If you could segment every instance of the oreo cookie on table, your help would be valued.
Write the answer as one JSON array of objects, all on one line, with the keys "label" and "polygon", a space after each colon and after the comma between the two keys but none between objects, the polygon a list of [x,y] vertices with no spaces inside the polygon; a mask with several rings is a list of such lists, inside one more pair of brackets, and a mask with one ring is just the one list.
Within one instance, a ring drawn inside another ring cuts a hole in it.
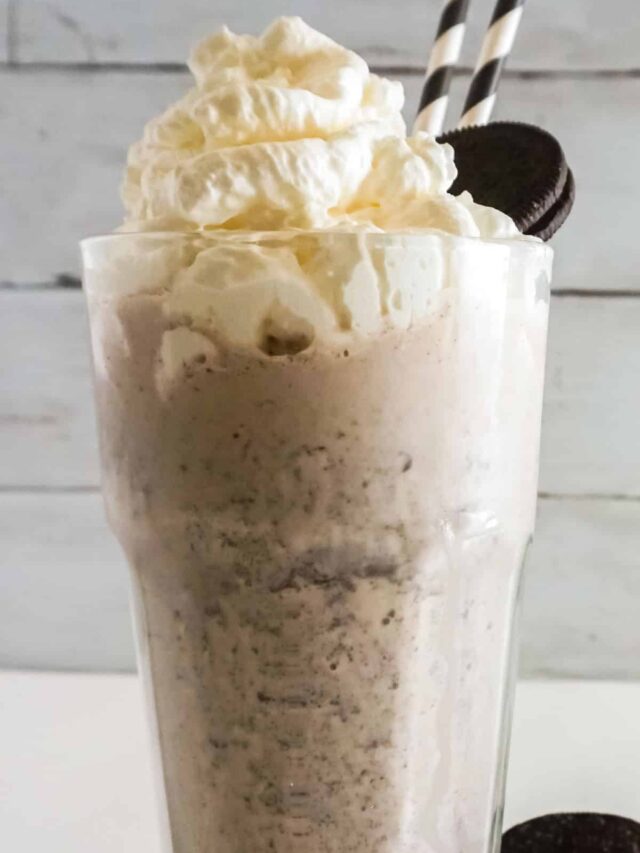
[{"label": "oreo cookie on table", "polygon": [[547,240],[559,229],[571,211],[575,195],[575,183],[560,144],[550,133],[532,125],[516,122],[494,122],[486,125],[469,127],[450,131],[438,137],[438,142],[448,142],[454,149],[458,175],[450,191],[455,195],[468,190],[476,202],[498,209],[511,217],[521,232]]},{"label": "oreo cookie on table", "polygon": [[503,835],[501,853],[640,853],[640,824],[633,820],[613,815],[590,813],[558,813],[535,818],[512,828]]}]

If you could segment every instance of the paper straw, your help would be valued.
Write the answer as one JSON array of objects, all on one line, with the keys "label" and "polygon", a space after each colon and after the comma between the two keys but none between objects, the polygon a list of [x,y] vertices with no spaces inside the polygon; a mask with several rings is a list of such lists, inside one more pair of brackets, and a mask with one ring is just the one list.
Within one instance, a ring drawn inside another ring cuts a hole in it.
[{"label": "paper straw", "polygon": [[506,61],[511,50],[522,15],[525,0],[498,0],[489,27],[485,36],[458,127],[486,124],[489,120],[495,103],[497,86]]},{"label": "paper straw", "polygon": [[414,131],[425,131],[437,136],[442,130],[446,113],[452,73],[460,54],[464,36],[469,0],[447,0],[441,15],[435,40],[430,57],[417,115],[414,125]]}]

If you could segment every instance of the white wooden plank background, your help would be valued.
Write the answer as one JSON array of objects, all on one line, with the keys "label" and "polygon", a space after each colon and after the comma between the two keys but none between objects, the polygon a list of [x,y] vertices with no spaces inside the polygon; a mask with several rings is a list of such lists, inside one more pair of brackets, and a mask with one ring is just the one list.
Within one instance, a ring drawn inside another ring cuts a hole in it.
[{"label": "white wooden plank background", "polygon": [[[111,230],[122,219],[118,191],[127,144],[139,136],[145,119],[157,113],[189,86],[189,76],[182,72],[45,70],[0,70],[0,136],[1,140],[0,183],[4,190],[0,197],[0,279],[26,283],[50,281],[60,274],[79,275],[78,240],[85,235]],[[576,209],[554,243],[557,249],[556,288],[640,290],[640,241],[636,238],[640,217],[640,165],[637,154],[637,106],[640,101],[640,77],[619,79],[613,89],[611,80],[591,77],[585,79],[539,78],[503,80],[497,116],[536,122],[551,129],[562,141],[578,181]],[[409,117],[418,99],[420,77],[404,76]],[[465,81],[459,80],[456,95],[460,99]]]},{"label": "white wooden plank background", "polygon": [[542,492],[577,495],[613,494],[640,498],[640,442],[637,437],[640,420],[640,298],[589,298],[557,297],[552,299],[542,436],[540,486]]},{"label": "white wooden plank background", "polygon": [[[640,347],[636,346],[640,324],[640,298],[587,298],[556,296],[552,301],[546,396],[544,411],[540,489],[545,493],[579,495],[621,494],[640,498],[640,443],[637,439],[640,416],[640,396],[637,392],[640,373]],[[85,312],[82,294],[76,290],[53,289],[49,290],[0,290],[0,443],[0,487],[37,488],[95,488],[99,482]]]},{"label": "white wooden plank background", "polygon": [[56,489],[96,487],[99,481],[89,355],[88,330],[82,293],[78,290],[24,291],[2,290],[0,296],[0,488],[43,488]]},{"label": "white wooden plank background", "polygon": [[[97,493],[66,493],[55,496],[39,494],[0,494],[0,535],[4,546],[0,564],[5,592],[0,598],[0,665],[28,668],[130,670],[136,665],[128,616],[128,585],[124,560],[104,520],[101,496]],[[541,499],[536,537],[528,558],[525,604],[523,616],[521,675],[558,676],[640,677],[640,630],[636,607],[640,596],[640,503],[611,500],[554,499]]]},{"label": "white wooden plank background", "polygon": [[[102,519],[82,294],[51,285],[61,277],[78,275],[77,241],[86,234],[110,230],[120,219],[118,187],[126,146],[139,135],[144,121],[175,99],[190,83],[182,64],[191,42],[224,21],[236,29],[256,32],[276,14],[297,13],[360,52],[372,63],[406,83],[409,120],[419,93],[422,67],[442,0],[405,0],[401,8],[384,0],[181,0],[12,0],[0,0],[0,542],[0,664],[119,669],[133,666],[123,561]],[[639,19],[636,0],[537,0],[528,4],[507,78],[502,83],[496,116],[538,122],[561,138],[578,181],[578,202],[570,220],[558,237],[543,434],[540,517],[526,592],[522,665],[524,674],[640,677],[640,625],[635,615],[640,594],[640,393],[640,239],[640,165],[636,151],[640,126]],[[463,60],[470,66],[494,0],[476,0]],[[456,79],[452,115],[462,99],[467,79]]]},{"label": "white wooden plank background", "polygon": [[8,59],[9,49],[9,29],[8,22],[9,14],[8,9],[9,5],[8,0],[0,0],[0,62],[4,62]]},{"label": "white wooden plank background", "polygon": [[94,492],[52,495],[45,493],[0,493],[0,523],[2,594],[0,598],[0,667],[21,666],[28,668],[128,670],[135,666],[129,614],[127,578],[124,559],[106,524],[100,493]]},{"label": "white wooden plank background", "polygon": [[[435,21],[443,0],[404,0],[400,4],[382,0],[263,0],[259,3],[234,0],[112,0],[105,2],[82,0],[18,0],[16,39],[20,61],[85,62],[183,62],[192,41],[224,23],[241,32],[258,32],[277,14],[300,14],[310,23],[365,55],[370,62],[422,67],[435,27]],[[640,25],[636,0],[616,0],[614,4],[598,0],[538,0],[528,3],[511,68],[628,68],[637,66]],[[480,40],[495,0],[474,0],[464,60],[473,65]]]},{"label": "white wooden plank background", "polygon": [[626,500],[558,499],[542,499],[539,505],[538,524],[526,575],[522,633],[521,671],[530,676],[562,673],[577,677],[640,678],[640,621],[638,617],[640,598],[640,502]]}]

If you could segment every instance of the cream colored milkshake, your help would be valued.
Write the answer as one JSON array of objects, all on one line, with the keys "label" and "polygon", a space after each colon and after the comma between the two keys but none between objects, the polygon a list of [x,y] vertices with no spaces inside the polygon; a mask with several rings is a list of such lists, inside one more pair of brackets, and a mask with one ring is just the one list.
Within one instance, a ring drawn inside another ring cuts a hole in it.
[{"label": "cream colored milkshake", "polygon": [[127,181],[128,233],[85,242],[85,280],[91,316],[105,497],[111,523],[131,562],[141,663],[147,677],[167,807],[166,850],[183,853],[490,853],[499,829],[511,631],[522,559],[533,526],[551,251],[534,240],[521,240],[506,217],[445,193],[455,173],[450,150],[422,134],[407,141],[402,129],[398,88],[369,74],[361,60],[293,19],[283,19],[258,39],[223,33],[199,46],[192,61],[198,87],[149,128],[133,151]]}]

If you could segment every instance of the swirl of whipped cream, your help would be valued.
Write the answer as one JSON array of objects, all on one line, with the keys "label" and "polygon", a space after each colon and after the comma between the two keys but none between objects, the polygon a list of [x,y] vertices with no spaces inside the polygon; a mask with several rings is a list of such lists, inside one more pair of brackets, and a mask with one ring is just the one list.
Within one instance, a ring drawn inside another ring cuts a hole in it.
[{"label": "swirl of whipped cream", "polygon": [[279,18],[259,37],[232,34],[226,27],[194,48],[189,64],[197,86],[146,127],[141,141],[131,146],[123,190],[127,215],[126,230],[269,230],[354,228],[368,230],[438,229],[452,234],[475,237],[513,237],[518,234],[511,220],[499,212],[475,205],[467,194],[457,198],[446,193],[456,176],[452,149],[423,133],[407,138],[401,114],[404,98],[401,84],[373,75],[362,58],[309,27],[299,18]]},{"label": "swirl of whipped cream", "polygon": [[[402,86],[372,74],[361,58],[294,18],[278,18],[259,38],[221,31],[199,44],[189,59],[196,86],[145,128],[143,138],[130,148],[123,192],[127,213],[124,232],[172,232],[134,235],[129,240],[105,244],[108,262],[94,274],[94,283],[103,292],[154,294],[169,322],[158,358],[158,388],[168,395],[183,370],[230,348],[266,355],[291,354],[324,347],[340,352],[391,328],[402,329],[442,312],[456,287],[493,287],[505,280],[512,262],[510,241],[525,240],[505,214],[476,204],[467,193],[454,198],[448,191],[456,175],[452,148],[423,133],[407,136],[401,113],[404,97]],[[543,260],[530,263],[530,277],[538,276]],[[455,241],[449,235],[481,239]]]}]

